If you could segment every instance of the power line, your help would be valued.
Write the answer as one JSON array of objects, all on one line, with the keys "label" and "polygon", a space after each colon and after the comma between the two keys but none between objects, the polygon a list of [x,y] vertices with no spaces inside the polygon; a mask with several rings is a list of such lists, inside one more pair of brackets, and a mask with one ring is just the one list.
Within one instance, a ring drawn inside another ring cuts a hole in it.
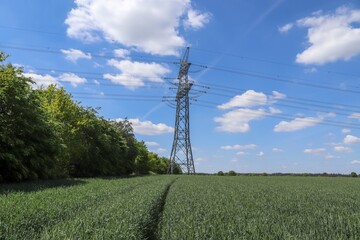
[{"label": "power line", "polygon": [[[45,48],[33,48],[21,46],[9,45],[1,43],[0,42],[0,47],[10,49],[35,52],[43,53],[47,53],[64,55],[64,54],[61,50],[57,49]],[[178,64],[178,60],[177,59],[173,59],[155,58],[154,57],[150,58],[146,56],[142,55],[132,55],[134,56],[130,59],[133,60],[144,60],[154,62],[164,63],[173,64]],[[115,58],[120,58],[115,55],[102,55],[93,53],[93,52],[79,50],[86,53],[91,54],[91,57],[100,58],[110,59]]]},{"label": "power line", "polygon": [[[360,129],[360,124],[348,123],[347,122],[335,121],[321,119],[317,120],[310,120],[305,118],[297,117],[295,117],[291,115],[279,113],[273,114],[268,112],[264,112],[261,116],[273,118],[283,120],[288,120],[292,121],[296,118],[298,120],[296,121],[305,122],[313,122],[319,125],[322,125],[338,127],[353,129]],[[119,101],[142,101],[146,102],[150,101],[155,102],[161,102],[162,100],[160,96],[159,99],[142,97],[131,98],[127,97],[106,97],[106,95],[102,97],[91,96],[93,97],[73,96],[76,99],[92,99],[108,101],[109,100],[114,101],[112,100]],[[208,104],[204,104],[200,103],[203,101],[198,101],[193,103],[190,105],[196,106],[214,109],[216,109],[216,107],[212,105]],[[249,115],[260,116],[260,114],[254,113],[253,114],[249,113]]]},{"label": "power line", "polygon": [[[304,98],[294,97],[286,95],[286,101],[289,101],[289,99],[293,101],[298,101],[302,104],[304,104],[300,102],[306,102],[306,104],[308,104],[312,105],[315,103],[329,105],[337,106],[340,108],[351,108],[355,111],[358,111],[360,108],[360,106],[346,104],[342,104],[331,102],[321,101],[312,99],[308,99]],[[237,91],[245,92],[249,89],[245,89],[239,88],[226,86],[224,85],[199,82],[200,83],[205,85],[208,86],[210,91],[214,89],[218,91],[233,93],[238,94],[239,92]],[[272,92],[263,92],[262,90],[262,93],[269,95],[269,96],[273,94]],[[229,97],[234,97],[232,96],[226,96]],[[284,99],[281,100],[284,101]]]},{"label": "power line", "polygon": [[[281,62],[273,60],[259,58],[241,55],[225,52],[218,51],[214,50],[209,50],[200,48],[192,47],[192,49],[199,51],[220,55],[224,55],[245,60],[253,61],[258,62],[268,63],[282,66],[286,66],[294,68],[303,68],[303,66],[299,66],[299,65]],[[360,75],[349,73],[334,71],[327,69],[317,69],[318,72],[324,72],[324,73],[340,75],[353,77],[355,78],[359,78],[360,76]]]},{"label": "power line", "polygon": [[348,89],[344,89],[333,87],[322,85],[304,82],[291,80],[292,79],[281,78],[277,76],[273,76],[265,75],[261,73],[249,72],[247,72],[240,70],[230,68],[213,66],[212,65],[208,65],[193,63],[194,65],[205,68],[212,69],[217,71],[226,72],[234,74],[247,76],[257,78],[265,79],[282,82],[290,84],[294,84],[299,85],[316,88],[331,90],[345,92],[359,94],[360,92],[360,91]]}]

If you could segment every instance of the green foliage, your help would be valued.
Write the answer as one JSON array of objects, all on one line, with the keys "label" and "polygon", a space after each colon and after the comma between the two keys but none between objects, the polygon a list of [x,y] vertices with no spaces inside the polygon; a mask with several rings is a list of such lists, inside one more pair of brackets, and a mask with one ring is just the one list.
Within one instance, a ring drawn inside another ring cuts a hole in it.
[{"label": "green foliage", "polygon": [[229,176],[236,176],[237,175],[235,171],[231,170],[226,174]]},{"label": "green foliage", "polygon": [[[30,179],[73,176],[82,177],[125,175],[135,172],[139,174],[146,174],[150,171],[157,173],[166,173],[167,160],[149,152],[144,143],[136,140],[131,124],[127,119],[121,122],[109,121],[99,117],[95,108],[82,106],[81,103],[73,101],[71,96],[63,87],[59,88],[54,85],[36,90],[31,87],[32,80],[22,75],[22,70],[14,67],[10,64],[6,65],[1,64],[0,69],[0,144],[1,148],[0,157],[0,182],[20,181]],[[5,61],[6,55],[0,51],[0,60]]]},{"label": "green foliage", "polygon": [[222,176],[224,176],[225,175],[223,171],[219,171],[217,174],[217,175]]},{"label": "green foliage", "polygon": [[358,175],[357,176],[356,172],[351,172],[350,176],[353,177],[357,177]]},{"label": "green foliage", "polygon": [[[56,175],[55,169],[57,162],[57,157],[60,150],[60,140],[56,132],[56,126],[50,121],[48,115],[41,106],[41,102],[37,93],[29,86],[34,82],[22,75],[22,70],[14,67],[10,64],[6,65],[0,64],[0,144],[1,148],[0,157],[0,178],[4,181],[18,181],[30,179],[47,178]],[[0,57],[1,61],[5,59],[3,52]]]}]

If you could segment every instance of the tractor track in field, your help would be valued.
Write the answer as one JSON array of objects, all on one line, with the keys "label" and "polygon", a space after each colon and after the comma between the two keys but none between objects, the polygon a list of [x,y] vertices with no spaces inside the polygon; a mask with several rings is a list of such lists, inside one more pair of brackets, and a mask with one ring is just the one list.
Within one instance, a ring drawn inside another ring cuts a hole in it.
[{"label": "tractor track in field", "polygon": [[164,210],[165,205],[167,196],[169,191],[171,187],[175,182],[178,178],[177,178],[173,180],[166,186],[166,187],[161,196],[157,201],[155,204],[151,214],[152,216],[152,220],[151,222],[147,224],[147,226],[143,228],[143,233],[144,239],[151,240],[157,240],[158,238],[158,231],[162,214]]}]

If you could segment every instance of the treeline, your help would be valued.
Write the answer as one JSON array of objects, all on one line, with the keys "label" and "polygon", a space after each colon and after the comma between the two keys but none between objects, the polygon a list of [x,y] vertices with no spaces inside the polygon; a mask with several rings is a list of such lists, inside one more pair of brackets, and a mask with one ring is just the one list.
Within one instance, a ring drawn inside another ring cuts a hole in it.
[{"label": "treeline", "polygon": [[31,79],[24,76],[22,69],[3,63],[7,57],[4,53],[0,51],[0,182],[7,182],[64,177],[83,177],[110,176],[134,174],[146,174],[150,172],[161,174],[166,174],[169,160],[149,151],[143,141],[139,141],[135,138],[130,121],[125,120],[121,122],[110,121],[98,116],[96,109],[89,107],[84,107],[72,99],[71,95],[62,88],[52,85],[46,88],[35,89],[31,86],[35,83]]}]

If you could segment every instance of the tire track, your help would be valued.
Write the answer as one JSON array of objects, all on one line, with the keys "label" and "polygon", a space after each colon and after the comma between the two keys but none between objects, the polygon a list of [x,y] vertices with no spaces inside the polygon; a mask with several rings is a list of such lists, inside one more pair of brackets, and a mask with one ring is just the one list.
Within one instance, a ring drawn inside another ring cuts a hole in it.
[{"label": "tire track", "polygon": [[163,213],[168,193],[171,187],[178,178],[176,178],[173,180],[167,185],[162,194],[157,200],[155,203],[151,213],[152,217],[152,221],[147,224],[143,229],[143,233],[144,239],[150,240],[154,240],[158,239],[158,231],[160,223],[161,218]]}]

